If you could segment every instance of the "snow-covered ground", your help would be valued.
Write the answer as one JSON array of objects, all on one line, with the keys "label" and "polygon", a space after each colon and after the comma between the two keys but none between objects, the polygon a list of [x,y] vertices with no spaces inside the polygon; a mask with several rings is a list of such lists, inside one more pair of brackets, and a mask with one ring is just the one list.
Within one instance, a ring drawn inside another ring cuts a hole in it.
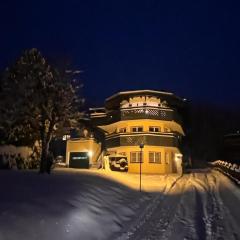
[{"label": "snow-covered ground", "polygon": [[165,195],[160,196],[153,213],[148,217],[143,217],[143,220],[138,219],[134,228],[129,229],[118,239],[167,239],[177,240],[180,239],[224,239],[228,240],[235,239],[240,239],[240,189],[235,185],[226,177],[218,172],[207,169],[205,170],[197,170],[185,175],[176,182]]},{"label": "snow-covered ground", "polygon": [[54,171],[52,175],[40,175],[32,171],[0,171],[0,240],[15,240],[22,239],[27,240],[70,239],[74,240],[83,239],[179,239],[240,239],[240,190],[229,180],[219,172],[207,170],[194,172],[181,177],[177,175],[143,175],[142,180],[144,192],[139,192],[139,175],[114,172],[106,172],[102,170],[78,170],[62,169]]}]

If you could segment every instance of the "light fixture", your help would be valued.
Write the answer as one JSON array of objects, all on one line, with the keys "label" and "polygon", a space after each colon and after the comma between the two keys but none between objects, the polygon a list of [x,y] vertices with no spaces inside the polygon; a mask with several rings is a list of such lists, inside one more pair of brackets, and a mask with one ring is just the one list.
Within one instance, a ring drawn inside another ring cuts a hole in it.
[{"label": "light fixture", "polygon": [[93,156],[93,152],[92,151],[88,151],[88,156],[91,157]]}]

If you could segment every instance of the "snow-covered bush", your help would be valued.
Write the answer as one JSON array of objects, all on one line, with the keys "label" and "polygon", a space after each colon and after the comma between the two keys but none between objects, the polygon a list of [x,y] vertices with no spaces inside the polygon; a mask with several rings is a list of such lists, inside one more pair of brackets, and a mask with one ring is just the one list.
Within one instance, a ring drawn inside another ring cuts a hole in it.
[{"label": "snow-covered bush", "polygon": [[238,167],[237,164],[233,164],[230,169],[234,171],[236,167],[237,168]]},{"label": "snow-covered bush", "polygon": [[235,168],[235,172],[240,173],[240,165]]}]

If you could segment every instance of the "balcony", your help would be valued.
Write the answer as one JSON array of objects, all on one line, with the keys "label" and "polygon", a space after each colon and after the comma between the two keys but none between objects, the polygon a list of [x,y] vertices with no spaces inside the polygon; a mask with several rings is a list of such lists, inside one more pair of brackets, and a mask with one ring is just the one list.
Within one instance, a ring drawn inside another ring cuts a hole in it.
[{"label": "balcony", "polygon": [[181,120],[180,117],[175,110],[168,108],[156,107],[142,106],[140,107],[133,107],[110,111],[104,116],[94,117],[96,116],[91,116],[93,122],[97,125],[107,125],[116,122],[125,120],[146,119],[153,119],[158,120],[173,121],[177,122],[181,124]]},{"label": "balcony", "polygon": [[141,107],[137,107],[122,109],[120,110],[121,114],[121,120],[143,119],[147,119],[166,120],[166,121],[179,120],[177,117],[177,116],[174,111],[174,110],[168,108],[152,107],[145,106]]},{"label": "balcony", "polygon": [[173,133],[144,133],[140,132],[142,133],[136,133],[132,134],[126,133],[119,133],[108,135],[106,138],[106,147],[109,148],[123,146],[139,146],[142,142],[144,145],[157,146],[161,146],[178,147],[179,145],[179,140],[177,135]]}]

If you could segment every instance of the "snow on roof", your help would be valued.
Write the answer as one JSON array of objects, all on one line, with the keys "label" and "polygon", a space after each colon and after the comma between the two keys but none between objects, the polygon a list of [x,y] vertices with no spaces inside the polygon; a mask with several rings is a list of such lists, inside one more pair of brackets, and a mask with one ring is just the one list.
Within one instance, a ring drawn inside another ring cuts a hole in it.
[{"label": "snow on roof", "polygon": [[123,95],[139,94],[150,94],[148,93],[155,94],[161,94],[170,95],[174,95],[173,93],[169,92],[162,91],[150,90],[133,90],[131,91],[125,91],[119,92],[107,98],[106,101],[108,101],[118,96]]}]

